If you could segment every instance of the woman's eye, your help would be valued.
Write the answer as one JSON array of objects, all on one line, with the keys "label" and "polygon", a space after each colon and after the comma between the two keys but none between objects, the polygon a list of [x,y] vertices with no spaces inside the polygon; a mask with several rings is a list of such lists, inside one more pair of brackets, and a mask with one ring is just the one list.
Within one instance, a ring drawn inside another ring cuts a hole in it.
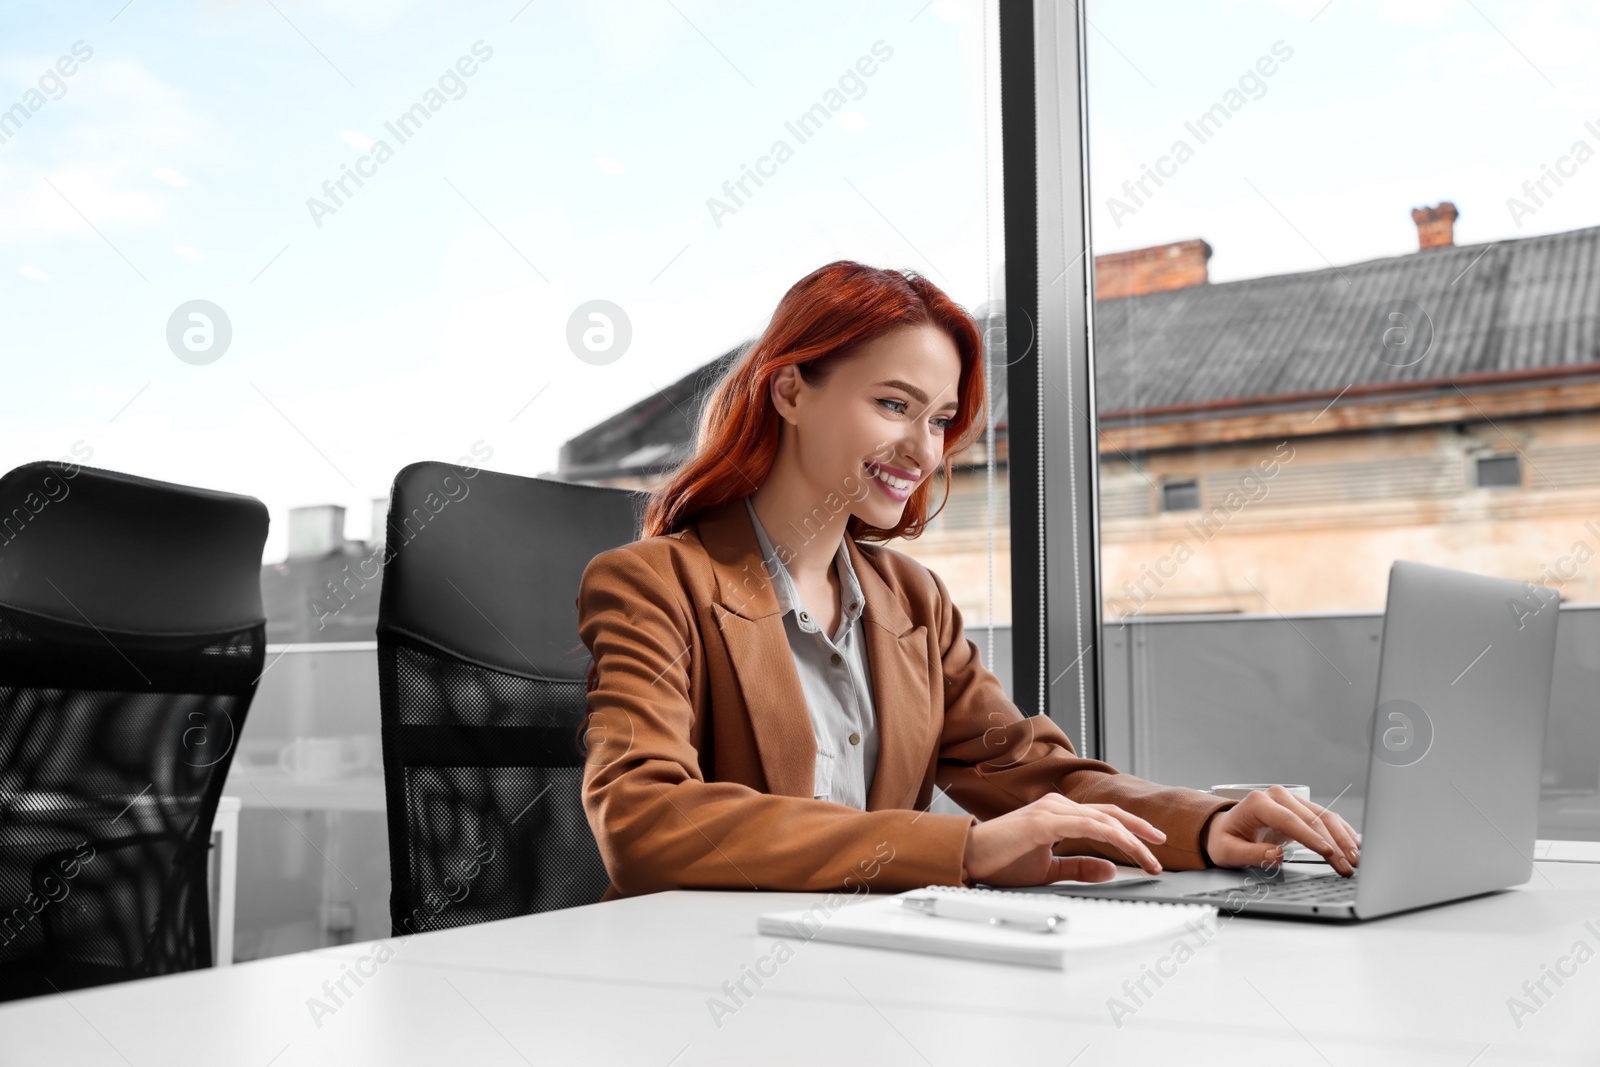
[{"label": "woman's eye", "polygon": [[[878,403],[886,405],[899,405],[899,409],[894,409],[896,414],[903,414],[908,402],[903,400],[891,398],[879,398]],[[939,417],[934,420],[936,426],[942,430],[947,429],[954,422],[954,417]]]}]

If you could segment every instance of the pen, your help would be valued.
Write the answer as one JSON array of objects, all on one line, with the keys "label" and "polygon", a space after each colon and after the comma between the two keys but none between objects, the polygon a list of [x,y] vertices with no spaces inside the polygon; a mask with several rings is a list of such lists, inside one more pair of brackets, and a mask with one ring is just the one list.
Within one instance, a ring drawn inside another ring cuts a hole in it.
[{"label": "pen", "polygon": [[921,897],[901,897],[899,901],[901,906],[911,908],[933,917],[948,918],[984,923],[995,926],[1017,927],[1040,933],[1060,932],[1066,926],[1066,915],[1054,914],[1042,915],[1034,911],[1000,903],[947,898]]}]

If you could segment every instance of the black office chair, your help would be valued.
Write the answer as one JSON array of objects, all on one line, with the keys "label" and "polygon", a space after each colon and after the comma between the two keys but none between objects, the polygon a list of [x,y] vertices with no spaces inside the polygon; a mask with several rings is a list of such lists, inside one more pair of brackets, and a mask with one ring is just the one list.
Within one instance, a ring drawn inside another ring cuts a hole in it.
[{"label": "black office chair", "polygon": [[596,902],[610,883],[580,802],[583,762],[578,733],[587,704],[586,677],[592,659],[577,636],[576,598],[582,572],[594,555],[636,539],[646,500],[645,494],[424,462],[400,470],[392,487],[377,633],[383,746],[392,878],[391,921],[396,936]]},{"label": "black office chair", "polygon": [[213,815],[264,661],[265,624],[260,593],[260,568],[269,515],[259,500],[59,462],[27,463],[0,478],[0,1000],[211,966],[212,962],[207,867]]}]

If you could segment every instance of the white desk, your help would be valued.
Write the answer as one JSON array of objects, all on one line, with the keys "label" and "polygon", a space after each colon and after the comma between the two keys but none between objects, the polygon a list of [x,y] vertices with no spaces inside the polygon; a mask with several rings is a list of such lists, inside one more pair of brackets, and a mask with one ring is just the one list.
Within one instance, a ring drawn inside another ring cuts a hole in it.
[{"label": "white desk", "polygon": [[[807,906],[821,897],[801,894],[669,893],[413,937],[379,965],[370,956],[383,942],[364,943],[0,1006],[0,1055],[7,1063],[142,1064],[569,1063],[688,1067],[693,1064],[1095,1065],[1151,1062],[1454,1066],[1600,1062],[1600,957],[1586,961],[1518,1028],[1506,1004],[1581,941],[1600,952],[1600,864],[1541,861],[1530,884],[1505,893],[1349,927],[1232,918],[1118,1027],[1107,1004],[1170,947],[1157,942],[1079,961],[1063,973],[820,943],[788,942],[793,958],[761,966],[763,985],[717,1025],[710,998],[733,1003],[724,987],[773,959],[779,940],[753,932],[760,911]],[[336,1006],[323,987],[356,966],[370,975]],[[314,996],[336,1010],[317,1021],[307,1003]]]}]

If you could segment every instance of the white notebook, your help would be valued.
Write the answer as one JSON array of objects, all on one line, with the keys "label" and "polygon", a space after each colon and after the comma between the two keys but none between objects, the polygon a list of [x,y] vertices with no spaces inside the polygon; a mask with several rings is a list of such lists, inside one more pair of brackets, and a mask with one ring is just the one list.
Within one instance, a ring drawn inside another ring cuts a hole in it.
[{"label": "white notebook", "polygon": [[[1069,955],[1182,935],[1216,916],[1213,905],[1108,900],[957,886],[932,886],[892,896],[868,897],[864,902],[845,904],[830,912],[822,901],[808,909],[762,914],[756,927],[761,934],[1062,969]],[[1044,932],[924,913],[920,907],[903,905],[901,899],[925,900],[961,902],[956,906],[970,912],[972,903],[995,904],[1008,915],[1058,916],[1062,920],[1053,931]]]}]

